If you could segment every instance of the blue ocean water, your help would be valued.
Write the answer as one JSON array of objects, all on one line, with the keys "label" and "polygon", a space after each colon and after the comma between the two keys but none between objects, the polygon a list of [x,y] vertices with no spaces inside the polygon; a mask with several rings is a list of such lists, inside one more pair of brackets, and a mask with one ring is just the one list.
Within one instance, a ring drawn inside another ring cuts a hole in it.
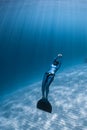
[{"label": "blue ocean water", "polygon": [[87,1],[85,0],[17,0],[12,0],[14,1],[8,0],[3,0],[5,1],[0,0],[0,95],[2,96],[6,94],[14,91],[20,88],[20,87],[24,87],[28,84],[34,83],[37,81],[41,80],[43,76],[43,74],[48,68],[52,62],[54,57],[59,53],[63,53],[63,61],[61,70],[62,72],[64,68],[69,67],[75,64],[78,64],[84,62],[87,57],[87,16],[86,18],[87,10]]}]

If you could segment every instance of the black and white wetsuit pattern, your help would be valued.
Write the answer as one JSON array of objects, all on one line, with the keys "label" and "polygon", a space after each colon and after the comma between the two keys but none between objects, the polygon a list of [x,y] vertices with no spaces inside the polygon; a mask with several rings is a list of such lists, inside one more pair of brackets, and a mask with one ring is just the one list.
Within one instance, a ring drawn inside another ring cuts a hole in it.
[{"label": "black and white wetsuit pattern", "polygon": [[50,67],[50,68],[44,75],[42,83],[42,97],[48,99],[49,87],[50,85],[54,79],[55,73],[57,72],[61,65],[61,62],[58,57],[56,58],[55,58],[53,62]]}]

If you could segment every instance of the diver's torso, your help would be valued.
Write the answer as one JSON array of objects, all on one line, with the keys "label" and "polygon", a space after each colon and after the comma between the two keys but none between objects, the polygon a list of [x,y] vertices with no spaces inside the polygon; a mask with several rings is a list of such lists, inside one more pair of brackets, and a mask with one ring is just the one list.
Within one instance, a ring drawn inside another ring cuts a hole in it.
[{"label": "diver's torso", "polygon": [[59,65],[57,66],[53,64],[52,64],[49,71],[48,72],[48,73],[53,74],[55,74],[59,67]]}]

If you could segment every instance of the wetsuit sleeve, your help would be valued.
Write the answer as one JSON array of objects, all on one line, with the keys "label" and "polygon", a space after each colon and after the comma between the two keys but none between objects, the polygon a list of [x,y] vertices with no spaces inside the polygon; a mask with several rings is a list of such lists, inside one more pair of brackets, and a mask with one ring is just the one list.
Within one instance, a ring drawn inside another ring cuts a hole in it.
[{"label": "wetsuit sleeve", "polygon": [[61,63],[59,61],[59,63],[56,67],[56,73],[61,66]]}]

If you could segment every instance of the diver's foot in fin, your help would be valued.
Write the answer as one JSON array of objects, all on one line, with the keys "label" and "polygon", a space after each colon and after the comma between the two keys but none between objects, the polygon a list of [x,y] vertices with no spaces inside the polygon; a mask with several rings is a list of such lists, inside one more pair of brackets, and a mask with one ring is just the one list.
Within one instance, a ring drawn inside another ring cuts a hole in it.
[{"label": "diver's foot in fin", "polygon": [[44,98],[40,99],[37,103],[37,108],[50,113],[52,112],[52,107],[50,103],[46,98]]},{"label": "diver's foot in fin", "polygon": [[44,97],[41,97],[43,98],[38,101],[43,100],[44,102],[47,101],[48,101],[48,99]]}]

